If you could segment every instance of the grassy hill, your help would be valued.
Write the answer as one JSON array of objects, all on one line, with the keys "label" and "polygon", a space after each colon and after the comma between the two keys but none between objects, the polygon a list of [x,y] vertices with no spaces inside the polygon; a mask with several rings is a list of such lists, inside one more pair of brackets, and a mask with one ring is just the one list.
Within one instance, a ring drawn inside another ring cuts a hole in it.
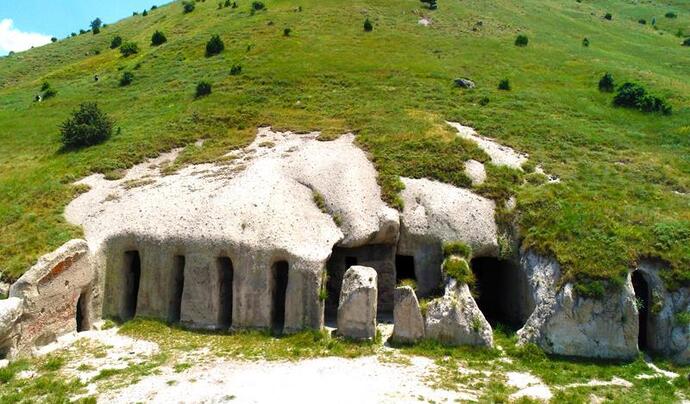
[{"label": "grassy hill", "polygon": [[[63,208],[79,190],[69,184],[93,171],[116,177],[135,162],[176,146],[187,146],[178,164],[213,160],[229,149],[250,143],[259,124],[294,130],[321,130],[326,138],[353,130],[376,164],[387,201],[400,208],[398,176],[428,177],[462,186],[470,186],[462,170],[465,159],[488,160],[474,145],[459,140],[443,120],[457,120],[524,152],[563,182],[543,186],[537,176],[489,167],[489,181],[476,191],[500,201],[514,194],[519,198],[516,215],[498,214],[502,223],[517,222],[525,245],[556,256],[563,265],[566,275],[591,293],[600,292],[603,285],[620,283],[623,274],[642,257],[657,257],[669,263],[664,275],[671,286],[690,283],[690,48],[681,46],[680,30],[690,36],[690,4],[686,1],[581,0],[442,0],[433,12],[414,0],[267,0],[267,10],[251,13],[249,0],[238,0],[238,8],[218,8],[217,1],[197,2],[195,11],[184,14],[179,1],[103,28],[97,36],[89,33],[0,59],[0,266],[6,279],[16,279],[38,257],[81,233],[62,218]],[[68,153],[60,150],[59,126],[81,102],[94,101],[116,121],[117,134],[101,145]],[[618,84],[637,80],[653,93],[665,97],[673,107],[673,115],[648,114],[612,106],[612,94],[599,92],[596,83],[605,72],[611,72]],[[126,58],[109,45],[116,34],[139,45],[140,53]],[[205,43],[216,33],[225,41],[225,52],[205,58]],[[59,93],[41,104],[32,101],[46,80]],[[202,79],[213,84],[211,96],[195,99],[195,86]],[[453,87],[455,77],[469,77],[478,84],[473,91]],[[155,30],[164,32],[169,41],[158,48],[149,44]],[[126,70],[134,74],[132,85],[120,88],[119,79]],[[513,45],[518,33],[529,36],[527,48]],[[511,92],[496,89],[501,79],[510,79]],[[365,32],[362,24],[367,16],[373,23],[373,32]],[[242,65],[241,75],[230,75],[232,65]],[[429,27],[417,23],[422,16],[433,21]],[[202,148],[192,144],[199,138],[207,139]],[[671,10],[678,18],[664,17]]]}]

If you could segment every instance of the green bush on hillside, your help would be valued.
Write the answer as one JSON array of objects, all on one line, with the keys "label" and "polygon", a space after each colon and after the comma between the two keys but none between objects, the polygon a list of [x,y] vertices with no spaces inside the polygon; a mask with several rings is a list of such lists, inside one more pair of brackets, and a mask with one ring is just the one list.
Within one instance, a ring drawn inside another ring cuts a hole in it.
[{"label": "green bush on hillside", "polygon": [[437,8],[437,1],[435,0],[419,0],[423,3],[426,3],[429,9],[432,10],[436,10]]},{"label": "green bush on hillside", "polygon": [[265,9],[265,5],[263,2],[259,1],[253,1],[251,6],[251,10],[256,11],[264,10]]},{"label": "green bush on hillside", "polygon": [[191,13],[195,8],[195,4],[191,1],[185,1],[181,4],[183,4],[183,13]]},{"label": "green bush on hillside", "polygon": [[498,89],[500,90],[509,91],[511,90],[511,86],[509,80],[507,79],[503,79],[499,82]]},{"label": "green bush on hillside", "polygon": [[466,259],[457,257],[456,256],[452,256],[444,260],[443,265],[443,270],[446,275],[455,279],[460,283],[463,283],[472,286],[475,282],[475,278]]},{"label": "green bush on hillside", "polygon": [[128,42],[121,45],[120,50],[121,54],[125,57],[127,57],[138,53],[139,49],[137,44],[133,42]]},{"label": "green bush on hillside", "polygon": [[528,45],[529,40],[527,36],[525,35],[518,35],[515,41],[515,45],[520,47],[524,47]]},{"label": "green bush on hillside", "polygon": [[364,22],[363,27],[365,32],[371,32],[373,29],[373,25],[369,19],[367,17]]},{"label": "green bush on hillside", "polygon": [[145,10],[142,12],[142,16],[144,17],[148,16],[148,12],[149,11]]},{"label": "green bush on hillside", "polygon": [[286,37],[290,36],[292,30],[290,29],[292,28],[285,28],[283,31],[283,35]]},{"label": "green bush on hillside", "polygon": [[683,43],[683,47],[684,46],[690,47],[690,38],[686,38]]},{"label": "green bush on hillside", "polygon": [[208,57],[219,54],[223,51],[225,47],[223,42],[219,35],[213,35],[206,45],[206,56]]},{"label": "green bush on hillside", "polygon": [[49,83],[48,82],[44,82],[41,87],[42,97],[45,100],[56,96],[57,95],[57,91],[53,89]]},{"label": "green bush on hillside", "polygon": [[677,18],[677,13],[673,12],[674,11],[670,11],[665,14],[666,19],[667,18],[668,18],[672,19]]},{"label": "green bush on hillside", "polygon": [[589,39],[585,37],[582,42],[582,45],[585,47],[589,47],[590,43],[590,40]]},{"label": "green bush on hillside", "polygon": [[71,117],[66,120],[61,126],[61,141],[65,149],[72,149],[90,146],[100,143],[108,139],[112,134],[113,121],[104,113],[99,109],[96,103],[84,103],[80,105],[79,110],[73,112]]},{"label": "green bush on hillside", "polygon": [[598,86],[599,90],[603,92],[613,92],[615,88],[614,80],[612,75],[609,73],[605,73],[601,78],[599,81]]},{"label": "green bush on hillside", "polygon": [[209,95],[212,91],[212,86],[209,82],[203,81],[202,81],[197,84],[196,91],[196,96],[197,98]]},{"label": "green bush on hillside", "polygon": [[230,70],[230,75],[239,75],[242,71],[242,67],[243,66],[235,64],[237,65],[233,65]]},{"label": "green bush on hillside", "polygon": [[130,85],[133,81],[134,77],[133,73],[127,71],[125,72],[124,72],[121,78],[119,83],[122,87]]},{"label": "green bush on hillside", "polygon": [[622,107],[638,109],[643,112],[659,112],[666,115],[671,114],[672,110],[671,106],[667,104],[665,100],[647,93],[646,89],[642,85],[635,83],[627,82],[619,87],[613,101],[614,105]]},{"label": "green bush on hillside", "polygon": [[612,14],[610,13],[606,13],[604,17],[607,20],[612,20]]},{"label": "green bush on hillside", "polygon": [[167,39],[163,33],[159,31],[155,31],[151,39],[151,45],[153,46],[157,46],[161,45],[166,42],[167,42]]},{"label": "green bush on hillside", "polygon": [[120,37],[119,35],[112,38],[110,46],[111,49],[115,49],[121,46],[123,40],[121,36]]},{"label": "green bush on hillside", "polygon": [[647,23],[645,19],[640,19],[639,18],[638,23],[642,25],[646,25],[646,23]]}]

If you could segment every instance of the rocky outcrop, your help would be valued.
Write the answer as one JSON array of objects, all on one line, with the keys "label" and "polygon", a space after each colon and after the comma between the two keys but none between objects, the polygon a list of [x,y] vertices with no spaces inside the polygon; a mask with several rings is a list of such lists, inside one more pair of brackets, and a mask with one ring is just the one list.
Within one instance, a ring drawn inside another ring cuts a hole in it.
[{"label": "rocky outcrop", "polygon": [[398,254],[413,256],[416,271],[419,296],[427,296],[432,290],[437,290],[442,283],[441,265],[443,260],[442,243],[452,241],[461,241],[471,246],[476,256],[496,256],[498,252],[497,229],[494,218],[495,205],[493,201],[479,196],[468,190],[455,187],[451,185],[425,179],[416,179],[402,178],[405,187],[401,195],[405,204],[401,219],[400,239],[398,245]]},{"label": "rocky outcrop", "polygon": [[392,336],[392,340],[397,343],[414,343],[424,338],[424,320],[422,316],[418,300],[414,291],[411,287],[407,286],[395,288],[394,301],[394,327]]},{"label": "rocky outcrop", "polygon": [[346,271],[344,278],[339,302],[337,323],[338,327],[338,334],[348,338],[357,339],[373,339],[376,335],[377,280],[377,275],[375,270],[368,267],[358,266],[354,266]]},{"label": "rocky outcrop", "polygon": [[487,176],[486,171],[484,164],[478,161],[472,159],[465,162],[465,174],[469,177],[471,181],[473,186],[481,185],[485,181]]},{"label": "rocky outcrop", "polygon": [[454,279],[450,279],[443,297],[431,301],[428,306],[425,323],[425,337],[451,345],[460,345],[493,346],[492,329],[472,297],[469,288],[466,284],[459,285]]},{"label": "rocky outcrop", "polygon": [[604,299],[597,299],[580,296],[576,293],[572,284],[568,283],[558,290],[557,287],[560,276],[560,267],[554,260],[540,256],[528,251],[523,257],[521,263],[531,282],[536,308],[525,325],[518,333],[520,343],[535,343],[548,353],[571,356],[628,359],[637,355],[637,335],[638,327],[634,293],[629,280],[620,291]]},{"label": "rocky outcrop", "polygon": [[10,288],[10,298],[0,304],[0,339],[2,343],[1,349],[8,357],[30,354],[34,346],[50,343],[63,334],[76,331],[78,325],[83,329],[89,329],[94,317],[90,305],[93,292],[93,272],[87,244],[82,240],[72,240],[53,252],[44,256]]}]

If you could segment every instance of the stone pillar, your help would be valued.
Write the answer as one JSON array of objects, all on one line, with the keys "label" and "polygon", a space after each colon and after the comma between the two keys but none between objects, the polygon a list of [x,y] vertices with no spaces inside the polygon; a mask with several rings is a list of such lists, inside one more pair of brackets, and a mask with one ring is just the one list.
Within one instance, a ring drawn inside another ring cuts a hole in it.
[{"label": "stone pillar", "polygon": [[377,288],[377,272],[372,268],[360,266],[353,266],[345,272],[338,308],[338,334],[353,339],[373,339],[376,334]]}]

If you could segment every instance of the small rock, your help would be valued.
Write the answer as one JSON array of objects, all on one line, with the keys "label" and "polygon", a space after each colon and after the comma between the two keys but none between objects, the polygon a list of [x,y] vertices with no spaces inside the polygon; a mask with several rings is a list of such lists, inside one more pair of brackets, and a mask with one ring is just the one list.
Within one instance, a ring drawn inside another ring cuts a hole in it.
[{"label": "small rock", "polygon": [[462,88],[471,89],[475,88],[475,84],[473,81],[466,78],[455,78],[454,81],[455,86],[458,87]]},{"label": "small rock", "polygon": [[394,328],[392,337],[393,341],[401,343],[413,343],[418,341],[424,337],[424,322],[416,295],[413,289],[408,286],[395,288],[394,297]]}]

